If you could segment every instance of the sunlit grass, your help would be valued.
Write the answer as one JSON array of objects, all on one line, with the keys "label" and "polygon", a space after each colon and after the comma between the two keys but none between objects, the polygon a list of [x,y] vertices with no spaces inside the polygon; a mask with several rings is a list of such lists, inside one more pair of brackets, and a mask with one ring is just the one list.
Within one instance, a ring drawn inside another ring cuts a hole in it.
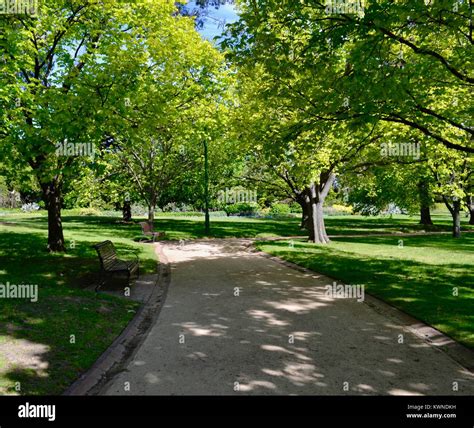
[{"label": "sunlit grass", "polygon": [[[86,217],[75,219],[69,224],[65,218],[65,238],[67,246],[67,254],[50,254],[45,251],[47,232],[45,216],[16,215],[8,219],[11,223],[6,226],[4,218],[0,218],[4,223],[0,225],[0,283],[21,284],[38,284],[39,298],[37,303],[19,299],[0,299],[0,343],[14,350],[18,346],[19,360],[28,347],[21,346],[21,339],[30,343],[32,349],[39,347],[48,351],[36,352],[34,358],[48,365],[46,370],[19,365],[0,357],[0,394],[60,394],[82,373],[89,368],[129,322],[136,312],[137,304],[126,299],[109,296],[82,289],[96,281],[99,268],[98,259],[92,244],[108,239],[112,240],[123,258],[131,257],[130,251],[135,250],[140,254],[142,272],[153,272],[157,269],[153,246],[135,242],[136,231],[127,229],[110,221],[104,224],[95,222]],[[21,384],[21,391],[16,389]]]},{"label": "sunlit grass", "polygon": [[474,235],[468,233],[461,239],[454,239],[448,235],[404,237],[402,246],[397,237],[378,237],[336,238],[327,246],[316,245],[301,241],[284,241],[256,244],[262,250],[349,284],[364,284],[368,292],[386,301],[435,327],[468,346],[474,348]]}]

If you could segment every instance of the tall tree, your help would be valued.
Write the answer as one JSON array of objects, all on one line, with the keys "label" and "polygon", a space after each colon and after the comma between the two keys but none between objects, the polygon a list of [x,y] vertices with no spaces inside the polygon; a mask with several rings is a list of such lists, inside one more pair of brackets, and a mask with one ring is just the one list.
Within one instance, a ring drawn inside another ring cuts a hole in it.
[{"label": "tall tree", "polygon": [[453,237],[458,238],[461,236],[461,217],[463,202],[469,194],[469,187],[472,175],[474,158],[467,154],[462,154],[458,153],[453,157],[453,153],[447,152],[443,156],[439,155],[437,158],[430,161],[430,165],[436,182],[436,193],[441,196],[452,217],[452,225]]},{"label": "tall tree", "polygon": [[[108,93],[120,85],[125,93],[127,85],[138,76],[143,65],[158,69],[166,66],[166,59],[179,57],[182,50],[175,50],[176,46],[184,46],[189,40],[189,32],[194,30],[189,19],[177,15],[175,3],[170,0],[149,0],[127,3],[116,0],[104,2],[92,2],[81,0],[46,0],[39,2],[38,16],[18,15],[3,17],[1,21],[0,69],[1,83],[0,111],[5,112],[2,125],[2,143],[18,161],[28,165],[39,183],[48,212],[48,248],[52,251],[65,251],[61,218],[62,190],[69,171],[79,157],[57,152],[58,147],[98,144],[104,140],[102,123],[112,114],[114,106],[109,102]],[[152,63],[150,53],[161,49],[160,62]],[[102,82],[98,88],[96,82]]]},{"label": "tall tree", "polygon": [[[236,112],[236,126],[240,137],[248,142],[249,151],[268,167],[290,191],[294,200],[302,206],[303,214],[307,216],[306,223],[309,228],[309,241],[323,244],[329,242],[325,227],[323,211],[324,203],[338,172],[354,159],[364,155],[365,151],[379,141],[382,135],[379,129],[372,125],[360,124],[356,127],[349,127],[347,122],[330,123],[316,119],[308,113],[309,105],[307,101],[289,96],[281,81],[275,82],[270,75],[258,67],[241,68],[241,106]],[[299,76],[283,81],[285,87],[301,77]]]}]

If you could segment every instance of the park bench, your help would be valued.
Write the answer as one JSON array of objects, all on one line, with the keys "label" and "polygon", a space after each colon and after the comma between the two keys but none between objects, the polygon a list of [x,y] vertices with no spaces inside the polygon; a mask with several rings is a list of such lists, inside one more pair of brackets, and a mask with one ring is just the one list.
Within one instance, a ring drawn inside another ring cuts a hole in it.
[{"label": "park bench", "polygon": [[166,232],[155,232],[153,228],[153,224],[149,222],[141,222],[140,224],[142,228],[142,233],[147,237],[152,237],[152,241],[155,242],[156,238],[159,237],[164,236]]},{"label": "park bench", "polygon": [[114,245],[109,239],[93,246],[96,250],[99,257],[101,268],[100,280],[95,290],[97,291],[105,282],[105,277],[114,275],[115,274],[126,274],[128,283],[129,285],[131,276],[136,272],[136,276],[139,277],[139,259],[137,254],[135,254],[136,260],[128,261],[118,259]]}]

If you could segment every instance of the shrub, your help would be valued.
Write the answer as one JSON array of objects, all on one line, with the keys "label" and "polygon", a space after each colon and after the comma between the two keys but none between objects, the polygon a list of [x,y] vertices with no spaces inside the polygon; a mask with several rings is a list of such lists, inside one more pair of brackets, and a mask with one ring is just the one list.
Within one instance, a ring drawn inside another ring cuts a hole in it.
[{"label": "shrub", "polygon": [[287,215],[291,214],[291,210],[290,205],[282,203],[273,203],[270,209],[270,214],[276,216],[283,215]]},{"label": "shrub", "polygon": [[254,215],[258,212],[258,208],[259,208],[257,203],[238,203],[234,204],[230,204],[225,206],[224,209],[228,216],[231,215],[247,216]]},{"label": "shrub", "polygon": [[332,207],[336,212],[344,215],[345,214],[349,215],[353,213],[353,210],[351,206],[346,206],[338,204],[333,204]]},{"label": "shrub", "polygon": [[227,213],[224,211],[219,210],[217,211],[211,211],[210,214],[212,217],[223,217],[227,216]]},{"label": "shrub", "polygon": [[351,215],[353,214],[353,209],[351,206],[347,206],[336,204],[332,204],[334,205],[328,206],[323,208],[324,214],[330,216]]},{"label": "shrub", "polygon": [[291,214],[292,213],[297,214],[301,214],[302,212],[302,208],[300,204],[294,201],[289,204]]},{"label": "shrub", "polygon": [[73,209],[69,211],[70,216],[71,215],[84,216],[100,216],[102,212],[98,209],[94,208],[76,208],[78,209]]},{"label": "shrub", "polygon": [[194,208],[192,205],[188,205],[183,203],[177,203],[173,202],[165,205],[162,210],[164,212],[195,212]]},{"label": "shrub", "polygon": [[172,217],[197,217],[204,216],[204,212],[196,211],[183,211],[185,212],[177,211],[163,211],[163,213],[162,214],[158,214],[158,216],[160,215],[165,216],[172,215]]},{"label": "shrub", "polygon": [[148,214],[148,209],[146,206],[136,203],[138,204],[132,204],[132,216],[147,216]]}]

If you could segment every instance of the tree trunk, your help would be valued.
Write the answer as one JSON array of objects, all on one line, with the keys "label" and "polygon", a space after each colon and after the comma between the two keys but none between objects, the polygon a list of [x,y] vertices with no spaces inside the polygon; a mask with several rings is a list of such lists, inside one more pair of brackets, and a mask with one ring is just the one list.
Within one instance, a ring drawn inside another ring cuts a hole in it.
[{"label": "tree trunk", "polygon": [[322,209],[324,204],[320,201],[319,202],[317,185],[315,183],[311,183],[309,189],[309,201],[308,205],[309,219],[308,223],[309,229],[309,242],[321,244],[325,244],[329,242],[329,240],[326,235]]},{"label": "tree trunk", "polygon": [[148,209],[148,222],[151,224],[153,224],[154,220],[154,213],[155,207],[153,206],[149,206]]},{"label": "tree trunk", "polygon": [[329,238],[326,232],[324,220],[323,208],[325,199],[335,179],[335,175],[331,173],[320,174],[320,184],[311,183],[306,193],[308,197],[308,207],[309,219],[308,223],[309,227],[309,242],[312,242],[320,244],[326,244],[330,242]]},{"label": "tree trunk", "polygon": [[469,211],[470,218],[469,223],[470,225],[474,225],[474,196],[467,196],[466,200],[467,204],[467,207]]},{"label": "tree trunk", "polygon": [[61,215],[61,204],[62,200],[61,195],[61,186],[56,182],[54,181],[46,184],[42,184],[42,194],[48,213],[48,250],[52,252],[62,252],[66,251],[65,247]]},{"label": "tree trunk", "polygon": [[130,222],[132,219],[131,203],[129,200],[125,200],[122,207],[122,211],[123,221],[126,222]]},{"label": "tree trunk", "polygon": [[447,197],[443,196],[443,199],[445,203],[452,216],[453,221],[453,225],[452,229],[454,238],[461,238],[461,202],[459,198],[453,198],[453,202],[452,205],[449,203]]},{"label": "tree trunk", "polygon": [[422,179],[418,185],[419,190],[420,210],[420,224],[427,226],[432,226],[433,224],[430,213],[430,202],[431,202],[430,198],[429,189],[427,181]]},{"label": "tree trunk", "polygon": [[433,224],[430,213],[430,207],[425,205],[421,205],[420,210],[420,224],[423,225],[428,226],[432,226]]},{"label": "tree trunk", "polygon": [[301,222],[300,227],[301,230],[305,230],[303,229],[309,230],[309,196],[303,193],[297,197],[296,202],[301,206],[302,210]]},{"label": "tree trunk", "polygon": [[453,237],[458,238],[462,237],[461,236],[461,202],[459,199],[455,199],[453,202]]}]

